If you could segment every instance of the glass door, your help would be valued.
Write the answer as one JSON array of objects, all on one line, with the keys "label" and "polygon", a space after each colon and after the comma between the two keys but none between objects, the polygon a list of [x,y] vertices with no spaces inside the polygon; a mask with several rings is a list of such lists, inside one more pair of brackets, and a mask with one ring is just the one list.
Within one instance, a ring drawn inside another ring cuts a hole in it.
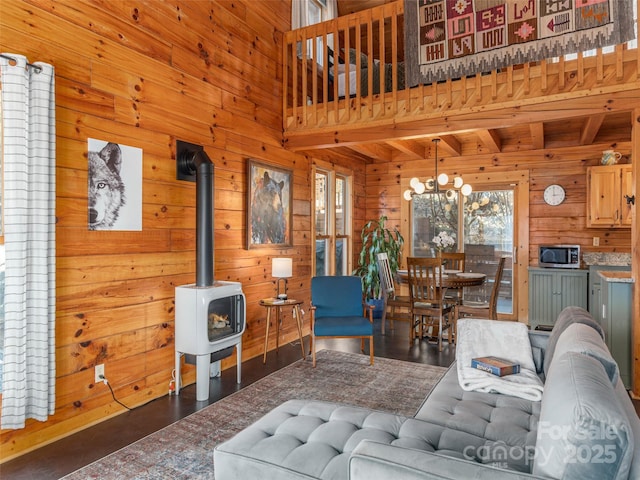
[{"label": "glass door", "polygon": [[456,239],[456,245],[445,250],[465,252],[465,271],[487,274],[487,280],[482,286],[465,289],[465,302],[474,303],[488,303],[493,285],[493,279],[500,257],[506,257],[505,265],[498,302],[498,313],[511,316],[514,312],[513,257],[515,234],[514,186],[475,186],[476,190],[467,197],[463,197],[458,193],[448,195],[444,193],[427,193],[413,197],[411,209],[412,229],[411,256],[436,256],[436,246],[433,240],[436,235],[445,232]]},{"label": "glass door", "polygon": [[463,232],[465,259],[465,270],[472,272],[486,273],[488,279],[482,286],[465,289],[465,302],[473,302],[488,303],[493,289],[493,277],[501,256],[506,258],[498,299],[498,313],[513,314],[513,261],[514,239],[514,190],[510,189],[491,189],[475,191],[465,199],[462,207],[463,211]]}]

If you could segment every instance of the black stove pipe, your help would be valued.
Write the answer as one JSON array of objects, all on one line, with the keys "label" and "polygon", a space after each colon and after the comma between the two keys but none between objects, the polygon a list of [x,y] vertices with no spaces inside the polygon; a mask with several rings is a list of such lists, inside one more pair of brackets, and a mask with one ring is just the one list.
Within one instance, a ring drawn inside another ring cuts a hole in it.
[{"label": "black stove pipe", "polygon": [[179,159],[182,163],[182,167],[196,176],[196,286],[201,287],[213,286],[214,280],[214,265],[213,261],[214,243],[213,223],[214,201],[213,191],[214,173],[214,165],[204,150],[184,152],[183,158]]}]

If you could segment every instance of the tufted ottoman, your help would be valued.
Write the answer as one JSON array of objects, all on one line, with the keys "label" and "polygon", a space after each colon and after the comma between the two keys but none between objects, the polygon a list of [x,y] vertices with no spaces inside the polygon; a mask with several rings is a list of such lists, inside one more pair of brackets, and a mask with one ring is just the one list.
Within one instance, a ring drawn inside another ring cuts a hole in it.
[{"label": "tufted ottoman", "polygon": [[214,458],[216,480],[287,479],[348,479],[348,464],[351,451],[364,439],[401,447],[433,452],[447,445],[440,445],[445,429],[419,420],[367,409],[325,402],[290,400],[270,412],[255,423],[215,449]]},{"label": "tufted ottoman", "polygon": [[468,460],[480,463],[498,465],[511,471],[530,473],[540,411],[540,403],[502,395],[463,391],[458,385],[456,368],[450,368],[435,387],[414,418],[357,407],[317,401],[291,400],[274,409],[255,423],[214,450],[215,480],[322,479],[348,479],[350,453],[364,440]]}]

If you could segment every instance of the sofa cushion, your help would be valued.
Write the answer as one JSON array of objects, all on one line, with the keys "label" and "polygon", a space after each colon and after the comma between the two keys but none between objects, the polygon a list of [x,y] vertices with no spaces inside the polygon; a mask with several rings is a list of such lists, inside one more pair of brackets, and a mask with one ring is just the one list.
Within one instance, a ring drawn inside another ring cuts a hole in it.
[{"label": "sofa cushion", "polygon": [[566,328],[575,323],[581,323],[590,326],[598,332],[603,340],[605,336],[602,328],[587,311],[580,307],[571,306],[562,310],[557,319],[552,330],[544,356],[544,375],[548,375],[549,367],[553,358],[557,341]]},{"label": "sofa cushion", "polygon": [[[416,414],[415,418],[446,428],[450,438],[458,437],[458,445],[454,448],[462,453],[464,458],[487,464],[492,464],[523,472],[531,472],[541,403],[501,394],[464,391],[459,385],[457,373],[457,365],[454,363],[431,392]],[[466,443],[470,435],[483,439],[479,449],[473,444]]]},{"label": "sofa cushion", "polygon": [[314,325],[314,334],[317,336],[369,336],[373,335],[373,325],[366,317],[358,316],[345,316],[343,317],[326,317],[316,318]]},{"label": "sofa cushion", "polygon": [[627,479],[634,451],[634,440],[629,420],[619,402],[614,389],[601,363],[592,357],[574,352],[567,352],[552,362],[546,381],[538,432],[533,473],[537,475],[566,480],[603,479]]},{"label": "sofa cushion", "polygon": [[611,382],[615,387],[619,377],[618,365],[607,348],[601,336],[591,327],[584,324],[574,323],[567,327],[557,341],[554,354],[555,358],[559,358],[565,353],[570,351],[584,354],[592,357],[600,362],[603,366]]}]

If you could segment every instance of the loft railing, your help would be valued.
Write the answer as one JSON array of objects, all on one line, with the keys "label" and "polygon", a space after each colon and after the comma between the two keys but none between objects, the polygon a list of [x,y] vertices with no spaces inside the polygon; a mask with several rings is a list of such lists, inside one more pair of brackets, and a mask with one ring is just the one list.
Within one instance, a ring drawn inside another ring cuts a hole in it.
[{"label": "loft railing", "polygon": [[404,2],[394,2],[329,21],[285,33],[283,45],[283,101],[284,127],[287,132],[308,131],[319,128],[397,119],[408,116],[441,114],[500,102],[523,101],[549,95],[586,95],[590,89],[619,85],[639,81],[640,48],[618,45],[611,49],[599,49],[591,56],[580,53],[572,61],[562,58],[511,66],[497,71],[405,89],[404,36]]},{"label": "loft railing", "polygon": [[[360,109],[348,108],[349,104],[358,105],[363,97],[371,97],[365,103],[372,116],[374,103],[385,109],[386,95],[379,95],[380,91],[394,95],[404,88],[403,39],[403,2],[395,2],[286,33],[284,38],[283,67],[283,98],[285,117],[300,118],[294,123],[300,126],[306,126],[330,117],[335,121],[350,117],[351,113],[361,115]],[[386,77],[375,72],[388,72]],[[396,101],[387,106],[397,105]]]}]

